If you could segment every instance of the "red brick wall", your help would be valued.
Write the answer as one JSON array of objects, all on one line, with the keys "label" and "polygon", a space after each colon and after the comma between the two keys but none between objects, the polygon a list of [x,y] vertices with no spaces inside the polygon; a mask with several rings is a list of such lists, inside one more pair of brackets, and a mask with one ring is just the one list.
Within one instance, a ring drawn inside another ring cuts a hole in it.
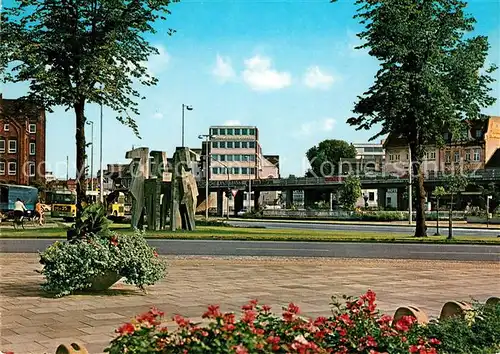
[{"label": "red brick wall", "polygon": [[[0,154],[0,161],[5,162],[5,174],[0,174],[0,183],[8,183],[24,185],[28,185],[36,181],[44,181],[45,177],[46,143],[46,120],[44,110],[38,110],[38,113],[26,116],[21,113],[14,117],[10,115],[7,117],[0,115],[0,139],[5,140],[5,152]],[[14,100],[4,100],[0,95],[0,108],[3,113],[8,111],[5,107],[14,102]],[[17,149],[16,153],[9,153],[9,140],[17,140]],[[8,170],[8,162],[16,162],[16,175],[9,175]],[[35,176],[30,176],[29,163],[35,163]],[[29,124],[36,124],[36,133],[29,133]],[[30,143],[35,143],[35,155],[30,155]],[[4,131],[4,124],[9,123],[9,131]]]}]

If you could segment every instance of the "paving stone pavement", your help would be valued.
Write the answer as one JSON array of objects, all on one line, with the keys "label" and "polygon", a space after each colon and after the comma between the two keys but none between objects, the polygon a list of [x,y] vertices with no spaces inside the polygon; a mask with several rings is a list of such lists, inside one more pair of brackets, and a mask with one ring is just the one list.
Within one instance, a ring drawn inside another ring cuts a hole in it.
[{"label": "paving stone pavement", "polygon": [[299,304],[303,314],[307,316],[328,315],[331,294],[360,295],[370,288],[377,293],[379,307],[383,312],[391,314],[401,305],[416,305],[432,316],[437,317],[442,306],[447,300],[468,300],[472,298],[483,301],[492,295],[500,296],[500,263],[428,261],[290,258],[229,257],[220,258],[200,257],[166,257],[169,264],[167,277],[156,285],[148,288],[147,295],[132,286],[120,282],[107,292],[97,295],[73,295],[58,299],[46,297],[39,289],[44,277],[34,271],[42,269],[35,254],[0,254],[0,351],[13,350],[16,354],[41,353],[54,353],[58,344],[75,342],[84,344],[91,353],[101,353],[115,335],[114,330],[132,317],[147,310],[153,305],[166,312],[169,318],[176,313],[198,320],[208,304],[220,304],[223,311],[236,311],[249,300],[256,298],[261,303],[271,305],[276,312],[291,301]]}]

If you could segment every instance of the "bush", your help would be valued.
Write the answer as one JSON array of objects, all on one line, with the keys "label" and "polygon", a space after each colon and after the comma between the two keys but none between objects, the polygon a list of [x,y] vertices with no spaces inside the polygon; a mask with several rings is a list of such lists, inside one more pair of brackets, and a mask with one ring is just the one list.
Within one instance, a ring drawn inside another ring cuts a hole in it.
[{"label": "bush", "polygon": [[385,353],[436,353],[440,343],[438,339],[423,337],[414,329],[415,325],[413,318],[405,317],[396,323],[391,323],[392,317],[380,315],[375,306],[375,294],[369,290],[365,295],[354,299],[344,297],[345,304],[340,304],[334,299],[332,315],[328,318],[320,317],[314,320],[310,320],[300,317],[300,309],[292,303],[284,309],[281,317],[271,314],[269,306],[259,306],[256,300],[242,307],[242,314],[238,320],[233,313],[221,313],[218,306],[210,306],[203,316],[211,321],[207,326],[201,327],[178,315],[172,317],[178,326],[178,330],[170,331],[160,325],[163,313],[154,308],[147,313],[136,317],[132,322],[124,324],[117,330],[119,334],[104,351],[112,354],[131,353],[266,353],[364,353],[368,354]]},{"label": "bush", "polygon": [[421,335],[434,337],[438,339],[443,343],[438,352],[445,354],[495,354],[500,352],[500,305],[486,307],[485,305],[477,304],[474,307],[472,319],[470,322],[457,317],[438,322],[433,322],[426,326],[419,329]]},{"label": "bush", "polygon": [[101,214],[101,208],[91,207],[82,213],[83,217],[76,222],[77,235],[68,242],[61,242],[57,241],[40,254],[40,263],[44,266],[41,272],[46,278],[46,282],[42,285],[42,289],[58,297],[89,288],[96,277],[112,272],[124,277],[126,283],[137,285],[141,290],[146,285],[151,285],[165,276],[166,265],[160,260],[156,251],[149,246],[142,233],[138,232],[132,235],[123,235],[112,232],[102,223]]},{"label": "bush", "polygon": [[219,227],[230,227],[231,225],[226,222],[227,221],[217,220],[196,220],[196,226],[200,226]]}]

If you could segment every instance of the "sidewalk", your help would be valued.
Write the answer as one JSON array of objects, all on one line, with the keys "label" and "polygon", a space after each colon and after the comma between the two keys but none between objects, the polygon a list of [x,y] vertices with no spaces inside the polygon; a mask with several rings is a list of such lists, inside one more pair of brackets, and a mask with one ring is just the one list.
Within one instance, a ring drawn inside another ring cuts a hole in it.
[{"label": "sidewalk", "polygon": [[[240,218],[236,217],[234,218],[230,218],[229,221],[254,222],[276,222],[295,223],[318,224],[356,225],[366,225],[387,226],[410,227],[415,227],[415,221],[411,224],[407,221],[394,221],[390,222],[384,221],[376,222],[378,221],[354,221],[332,220],[300,219],[302,220],[281,218]],[[465,221],[453,221],[453,228],[483,229],[500,230],[500,225],[468,223]],[[440,220],[439,225],[441,227],[448,227],[448,219],[444,220]],[[428,227],[436,227],[436,221],[431,221],[427,220],[426,223]],[[227,221],[227,219],[218,218],[222,221]]]},{"label": "sidewalk", "polygon": [[443,304],[449,300],[467,300],[472,296],[483,301],[492,296],[500,294],[498,279],[500,263],[476,263],[376,260],[324,259],[281,259],[248,257],[242,258],[168,257],[169,265],[167,278],[147,290],[149,294],[144,294],[134,287],[120,283],[103,295],[78,295],[56,299],[44,297],[39,287],[43,280],[42,276],[33,270],[41,269],[37,255],[17,254],[0,254],[0,350],[13,350],[16,354],[41,353],[54,353],[57,346],[62,343],[78,342],[86,345],[90,353],[101,353],[115,335],[114,330],[132,317],[148,309],[153,305],[166,312],[169,321],[173,314],[179,313],[197,320],[209,304],[219,304],[224,311],[236,311],[249,300],[255,298],[262,303],[271,305],[275,312],[280,312],[281,307],[291,302],[297,303],[305,316],[329,315],[329,304],[331,295],[336,294],[360,295],[370,288],[377,293],[379,307],[391,316],[398,306],[412,304],[420,307],[430,315],[437,317]]}]

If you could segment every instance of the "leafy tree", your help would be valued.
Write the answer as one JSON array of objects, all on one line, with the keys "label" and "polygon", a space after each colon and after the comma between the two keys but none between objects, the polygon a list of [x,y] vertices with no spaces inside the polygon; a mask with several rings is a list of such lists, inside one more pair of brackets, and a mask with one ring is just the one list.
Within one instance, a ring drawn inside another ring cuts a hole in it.
[{"label": "leafy tree", "polygon": [[168,5],[178,0],[94,0],[84,1],[62,0],[16,0],[12,7],[4,8],[1,17],[0,69],[6,82],[29,82],[29,93],[22,99],[34,102],[50,111],[53,106],[62,106],[75,111],[76,125],[76,161],[78,206],[85,198],[85,106],[94,103],[110,107],[118,114],[117,119],[134,130],[138,135],[138,128],[131,114],[139,114],[135,99],[141,97],[134,85],[134,81],[147,86],[156,84],[157,80],[148,73],[145,63],[151,55],[159,53],[142,35],[154,32],[153,23],[159,19],[165,19],[164,15],[169,14]]},{"label": "leafy tree", "polygon": [[441,198],[447,194],[447,193],[444,187],[442,186],[438,186],[434,188],[433,194],[436,198],[436,217],[437,215],[436,231],[435,236],[440,236],[439,227],[439,216],[440,218],[439,209],[439,203]]},{"label": "leafy tree", "polygon": [[414,181],[418,202],[416,206],[416,237],[426,236],[425,213],[425,194],[422,164],[427,146],[441,146],[444,142],[443,132],[450,132],[459,138],[466,130],[467,122],[487,118],[479,111],[495,102],[495,98],[490,95],[490,84],[495,81],[490,75],[497,68],[494,64],[483,70],[489,49],[488,39],[484,36],[472,36],[468,33],[474,30],[475,19],[465,13],[466,2],[459,0],[357,0],[358,10],[355,16],[366,29],[357,35],[366,42],[357,48],[369,48],[369,54],[377,59],[381,64],[374,83],[369,90],[359,97],[354,109],[356,116],[347,120],[358,129],[371,129],[376,126],[382,128],[372,139],[390,133],[405,140],[410,148],[412,160],[412,172],[416,177]]},{"label": "leafy tree", "polygon": [[500,204],[500,190],[498,186],[494,183],[489,183],[486,187],[482,186],[478,186],[481,193],[481,198],[480,196],[481,204],[485,209],[487,204],[486,200],[489,195],[493,198],[490,201],[489,206],[490,210],[487,210],[487,212],[491,212],[495,210]]},{"label": "leafy tree", "polygon": [[454,196],[459,195],[466,188],[469,183],[468,178],[464,175],[460,173],[452,173],[447,175],[445,181],[445,185],[444,187],[446,191],[450,196],[449,219],[449,228],[448,239],[452,239],[453,234],[452,223],[452,214],[453,210]]},{"label": "leafy tree", "polygon": [[306,157],[307,157],[312,168],[308,171],[307,176],[312,177],[319,177],[330,176],[336,173],[339,173],[339,162],[341,158],[355,158],[357,153],[355,148],[353,145],[341,140],[328,139],[321,142],[316,146],[311,147],[306,153]]},{"label": "leafy tree", "polygon": [[362,195],[361,184],[360,179],[357,177],[352,175],[348,175],[345,180],[341,188],[340,193],[340,202],[344,207],[345,209],[349,210],[353,210],[357,201]]}]

